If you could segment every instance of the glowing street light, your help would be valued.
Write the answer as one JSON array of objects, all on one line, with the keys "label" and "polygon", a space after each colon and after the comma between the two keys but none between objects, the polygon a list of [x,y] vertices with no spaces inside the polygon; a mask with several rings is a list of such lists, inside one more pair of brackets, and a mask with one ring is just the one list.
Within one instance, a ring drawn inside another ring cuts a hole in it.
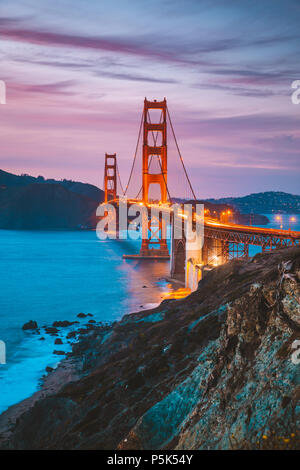
[{"label": "glowing street light", "polygon": [[289,230],[291,230],[291,224],[296,222],[296,217],[292,216],[289,218]]},{"label": "glowing street light", "polygon": [[276,221],[280,222],[280,229],[284,228],[283,227],[282,219],[282,215],[277,215],[275,218]]}]

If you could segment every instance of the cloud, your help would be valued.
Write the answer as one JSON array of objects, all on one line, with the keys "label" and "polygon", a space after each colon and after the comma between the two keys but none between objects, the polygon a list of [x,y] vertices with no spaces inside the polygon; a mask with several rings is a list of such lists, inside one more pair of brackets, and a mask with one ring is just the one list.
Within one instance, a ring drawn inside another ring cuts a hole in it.
[{"label": "cloud", "polygon": [[104,77],[121,80],[125,80],[143,82],[157,83],[174,84],[179,82],[173,79],[162,79],[146,76],[132,74],[124,73],[102,72],[97,72],[96,75],[100,77]]},{"label": "cloud", "polygon": [[52,83],[42,84],[22,84],[18,83],[10,84],[10,90],[16,91],[20,91],[28,93],[35,93],[50,94],[59,95],[57,94],[66,95],[70,95],[74,94],[66,89],[76,84],[76,80],[66,80]]},{"label": "cloud", "polygon": [[280,135],[273,135],[270,137],[260,138],[255,140],[254,142],[262,145],[272,150],[278,150],[286,152],[290,152],[295,153],[300,157],[300,136],[296,136],[291,134],[284,134]]},{"label": "cloud", "polygon": [[216,91],[223,91],[232,95],[237,96],[249,97],[258,98],[263,98],[277,96],[290,96],[291,93],[290,90],[273,90],[265,88],[264,89],[240,87],[224,85],[217,84],[212,82],[213,83],[204,83],[193,85],[193,87],[203,89],[210,89]]},{"label": "cloud", "polygon": [[[300,127],[300,117],[285,114],[279,115],[263,113],[255,113],[255,114],[227,116],[225,117],[218,117],[207,119],[196,118],[183,115],[181,120],[176,125],[177,133],[177,137],[190,142],[195,142],[195,145],[199,145],[199,140],[202,145],[216,143],[220,148],[220,153],[222,147],[234,146],[239,147],[246,144],[250,147],[253,154],[256,152],[253,143],[261,139],[281,134],[298,135]],[[297,141],[294,146],[297,148]]]},{"label": "cloud", "polygon": [[[77,34],[68,34],[63,32],[36,28],[24,25],[21,21],[3,17],[0,21],[1,31],[1,39],[14,41],[50,47],[58,47],[77,48],[126,55],[184,65],[186,64],[197,68],[201,67],[201,72],[233,77],[230,81],[243,84],[248,83],[260,83],[268,81],[280,80],[284,79],[284,74],[277,72],[258,72],[251,70],[226,69],[222,63],[216,59],[215,53],[220,53],[228,51],[242,51],[246,48],[252,47],[256,48],[271,45],[287,43],[300,39],[300,34],[262,36],[245,38],[243,34],[239,34],[217,38],[213,38],[209,40],[201,35],[185,38],[164,32],[160,35],[151,33],[129,37],[111,36],[101,36]],[[86,65],[69,62],[65,64],[65,68],[82,68]],[[55,62],[51,65],[62,66],[60,61]],[[50,65],[49,61],[44,61],[44,65]]]},{"label": "cloud", "polygon": [[119,39],[107,37],[83,36],[67,34],[56,32],[19,28],[11,28],[9,24],[2,26],[1,35],[1,39],[21,42],[25,42],[33,44],[47,46],[81,48],[100,51],[118,53],[162,60],[167,60],[173,62],[183,61],[174,50],[163,50],[159,48],[155,49],[147,45],[145,41],[138,37],[130,41],[123,39]]}]

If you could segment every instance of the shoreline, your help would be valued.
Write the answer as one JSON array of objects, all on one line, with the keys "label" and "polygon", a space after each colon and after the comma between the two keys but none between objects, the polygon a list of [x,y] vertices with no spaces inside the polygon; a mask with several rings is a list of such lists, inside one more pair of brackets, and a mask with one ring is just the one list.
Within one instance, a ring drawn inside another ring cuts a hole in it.
[{"label": "shoreline", "polygon": [[12,431],[12,428],[23,413],[27,412],[30,409],[41,399],[59,392],[60,389],[64,387],[64,385],[74,380],[78,380],[80,377],[76,368],[76,363],[68,358],[64,358],[59,363],[57,367],[49,374],[40,378],[39,381],[42,385],[40,389],[27,398],[11,406],[0,415],[0,446],[2,441],[8,439]]},{"label": "shoreline", "polygon": [[[13,427],[21,416],[29,410],[40,400],[55,395],[68,384],[81,379],[85,376],[84,367],[84,359],[73,353],[73,349],[81,350],[85,346],[83,353],[89,349],[87,345],[87,336],[96,332],[101,332],[104,336],[107,332],[107,330],[111,330],[116,322],[109,324],[101,325],[101,321],[94,324],[86,325],[77,324],[77,328],[71,331],[76,331],[79,336],[76,341],[71,343],[72,351],[66,353],[64,357],[57,364],[57,366],[47,373],[47,370],[38,380],[37,385],[39,386],[38,390],[28,397],[10,406],[0,414],[0,447],[2,442],[9,438]],[[125,316],[132,314],[125,314]]]},{"label": "shoreline", "polygon": [[[6,364],[0,367],[0,386],[1,390],[0,405],[1,412],[33,393],[37,390],[37,384],[47,365],[54,367],[61,357],[52,355],[53,349],[64,349],[54,347],[54,338],[45,337],[47,341],[37,341],[44,332],[43,325],[51,326],[55,320],[77,320],[76,316],[77,312],[92,312],[96,321],[109,322],[119,320],[125,314],[154,307],[172,290],[164,275],[168,273],[168,263],[158,263],[138,265],[134,262],[122,262],[123,247],[112,242],[101,244],[95,238],[95,231],[32,232],[8,231],[3,230],[1,238],[4,257],[3,269],[12,274],[5,276],[0,304],[1,308],[1,338],[6,344]],[[42,333],[39,337],[22,331],[22,325],[30,320],[37,321]]]},{"label": "shoreline", "polygon": [[[280,433],[287,449],[299,447],[299,437],[294,419],[297,395],[297,366],[291,362],[292,344],[299,332],[299,306],[300,248],[291,248],[258,255],[249,260],[234,260],[209,272],[197,290],[181,300],[166,299],[156,308],[128,314],[109,326],[93,326],[73,344],[72,351],[45,380],[41,389],[36,394],[12,407],[0,416],[0,449],[115,449],[123,450],[162,449],[260,449],[264,446],[277,446],[277,442],[261,440],[262,434]],[[283,312],[279,315],[275,301],[282,264],[290,271],[280,286]],[[218,297],[214,294],[218,284]]]},{"label": "shoreline", "polygon": [[[22,403],[31,405],[31,397],[41,398],[44,391],[47,395],[50,391],[54,391],[53,386],[52,379],[49,377],[57,371],[62,363],[68,363],[68,358],[70,346],[76,345],[75,337],[68,338],[68,334],[82,329],[92,330],[95,324],[95,328],[106,328],[117,321],[121,321],[124,315],[131,315],[132,312],[137,313],[157,308],[165,297],[171,296],[180,286],[180,282],[166,277],[156,279],[154,283],[148,282],[147,289],[142,289],[142,282],[139,291],[143,293],[144,300],[143,305],[139,305],[140,300],[137,294],[133,295],[135,306],[134,310],[122,314],[118,320],[104,321],[90,320],[94,323],[88,323],[89,318],[94,318],[94,315],[86,314],[86,318],[78,318],[78,314],[74,319],[69,319],[70,323],[67,327],[58,328],[59,331],[55,334],[48,333],[47,328],[53,328],[53,323],[59,321],[54,316],[47,325],[41,326],[34,330],[27,330],[23,340],[28,340],[33,341],[33,345],[39,346],[40,339],[45,337],[49,346],[49,350],[45,355],[44,366],[40,372],[33,381],[35,391],[14,403],[8,405],[8,407],[1,412],[0,417],[8,412],[12,408],[23,410]],[[61,360],[59,355],[55,356],[50,352],[56,350],[62,350],[67,351],[65,356]],[[148,301],[152,295],[159,297],[158,302],[153,303]],[[162,287],[162,283],[172,285],[168,293],[165,292],[166,288]],[[56,338],[61,338],[64,344],[53,344]],[[47,367],[53,368],[53,372],[45,376]],[[64,371],[60,369],[59,377],[63,377]],[[20,365],[25,358],[24,357],[19,362]],[[68,372],[65,378],[68,379]],[[77,322],[78,324],[70,325]]]}]

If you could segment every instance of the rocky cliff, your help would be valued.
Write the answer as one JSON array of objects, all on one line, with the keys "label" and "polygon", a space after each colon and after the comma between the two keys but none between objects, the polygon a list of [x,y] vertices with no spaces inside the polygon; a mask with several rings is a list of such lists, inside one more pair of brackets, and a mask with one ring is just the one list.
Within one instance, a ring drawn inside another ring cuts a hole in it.
[{"label": "rocky cliff", "polygon": [[300,448],[297,417],[299,398],[299,363],[294,341],[300,338],[300,248],[294,248],[257,256],[247,261],[235,260],[210,272],[200,283],[198,290],[183,300],[167,300],[155,309],[125,316],[122,320],[108,327],[96,327],[85,332],[73,346],[73,352],[52,375],[59,374],[62,369],[71,365],[76,373],[68,383],[62,383],[56,393],[44,393],[28,411],[20,413],[16,423],[11,423],[2,435],[1,448],[17,449],[221,449]]}]

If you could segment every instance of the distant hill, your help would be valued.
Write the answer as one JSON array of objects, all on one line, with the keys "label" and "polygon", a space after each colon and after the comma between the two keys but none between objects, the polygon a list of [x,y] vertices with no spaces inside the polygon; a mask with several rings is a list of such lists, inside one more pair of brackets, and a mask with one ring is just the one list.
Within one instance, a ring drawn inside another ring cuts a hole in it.
[{"label": "distant hill", "polygon": [[66,180],[58,181],[51,179],[46,180],[41,176],[36,178],[28,175],[23,175],[19,176],[0,170],[0,228],[11,229],[65,229],[88,228],[95,227],[96,223],[95,211],[99,203],[103,201],[103,191],[95,186],[88,184]]},{"label": "distant hill", "polygon": [[[225,221],[229,221],[237,224],[250,225],[266,225],[270,222],[268,218],[264,215],[255,212],[251,213],[241,213],[239,209],[235,206],[227,202],[225,203],[221,200],[187,200],[178,198],[174,198],[172,202],[183,203],[188,203],[192,204],[196,202],[200,204],[204,204],[204,211],[206,215],[215,218]],[[230,216],[223,217],[223,213],[227,214],[229,210]]]},{"label": "distant hill", "polygon": [[102,190],[95,186],[87,183],[77,182],[70,180],[62,179],[64,180],[46,179],[42,176],[35,177],[25,174],[19,175],[15,175],[11,173],[0,170],[0,186],[15,187],[21,187],[36,183],[43,184],[58,184],[73,192],[87,196],[97,202],[102,201],[104,193]]},{"label": "distant hill", "polygon": [[282,192],[262,192],[252,194],[242,197],[230,197],[218,199],[209,199],[206,201],[217,204],[230,204],[242,213],[244,214],[248,214],[252,212],[256,213],[267,214],[275,212],[300,214],[300,196]]}]

